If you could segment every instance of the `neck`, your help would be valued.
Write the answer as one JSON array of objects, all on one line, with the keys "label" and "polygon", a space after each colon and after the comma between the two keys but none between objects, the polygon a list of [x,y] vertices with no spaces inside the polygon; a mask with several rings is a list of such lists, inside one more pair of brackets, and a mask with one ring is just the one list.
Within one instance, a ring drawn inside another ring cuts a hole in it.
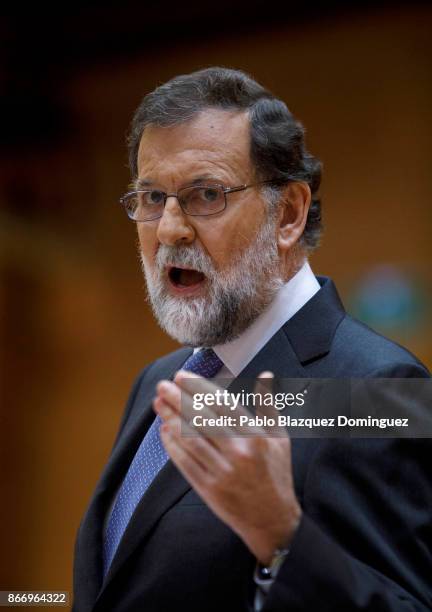
[{"label": "neck", "polygon": [[307,259],[306,253],[304,249],[296,244],[289,252],[283,254],[280,265],[281,275],[282,279],[286,282],[290,280],[301,268]]}]

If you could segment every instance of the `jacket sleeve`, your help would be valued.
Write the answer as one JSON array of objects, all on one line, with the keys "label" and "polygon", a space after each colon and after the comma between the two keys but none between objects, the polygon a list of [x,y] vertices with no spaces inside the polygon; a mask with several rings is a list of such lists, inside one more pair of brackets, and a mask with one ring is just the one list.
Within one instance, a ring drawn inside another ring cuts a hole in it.
[{"label": "jacket sleeve", "polygon": [[[432,610],[432,472],[430,465],[432,446],[430,439],[395,438],[333,439],[321,440],[309,465],[303,496],[303,517],[290,546],[290,551],[266,597],[263,612],[311,610],[351,612],[424,612]],[[390,377],[388,373],[381,373],[381,378]]]}]

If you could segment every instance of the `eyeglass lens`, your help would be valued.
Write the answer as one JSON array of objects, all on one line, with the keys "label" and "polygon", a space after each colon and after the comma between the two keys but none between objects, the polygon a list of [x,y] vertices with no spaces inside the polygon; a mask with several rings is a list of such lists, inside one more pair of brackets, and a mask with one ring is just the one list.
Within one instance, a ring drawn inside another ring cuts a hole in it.
[{"label": "eyeglass lens", "polygon": [[[222,188],[218,186],[194,186],[184,188],[178,191],[177,198],[184,212],[189,215],[202,216],[215,214],[225,209],[225,194]],[[138,221],[152,220],[162,216],[165,203],[166,194],[159,190],[143,190],[128,194],[123,200],[128,216],[132,219]]]}]

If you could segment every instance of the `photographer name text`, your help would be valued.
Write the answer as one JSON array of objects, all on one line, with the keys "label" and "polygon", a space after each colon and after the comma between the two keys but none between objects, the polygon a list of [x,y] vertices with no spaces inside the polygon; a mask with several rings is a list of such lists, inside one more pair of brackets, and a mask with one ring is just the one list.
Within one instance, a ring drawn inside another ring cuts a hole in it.
[{"label": "photographer name text", "polygon": [[311,429],[325,427],[363,427],[384,429],[398,427],[409,427],[409,418],[378,418],[370,416],[363,418],[352,418],[342,415],[332,418],[294,418],[288,415],[279,415],[275,417],[253,415],[249,416],[243,415],[221,415],[217,417],[205,417],[202,415],[196,415],[192,418],[191,423],[194,427],[231,427],[245,427],[258,428],[263,427],[267,428],[272,427],[287,427],[306,428]]}]

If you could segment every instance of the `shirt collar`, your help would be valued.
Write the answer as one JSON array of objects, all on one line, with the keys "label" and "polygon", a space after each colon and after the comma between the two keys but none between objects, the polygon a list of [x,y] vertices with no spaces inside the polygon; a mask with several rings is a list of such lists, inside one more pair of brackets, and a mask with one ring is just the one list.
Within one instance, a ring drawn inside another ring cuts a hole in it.
[{"label": "shirt collar", "polygon": [[257,318],[238,338],[224,344],[214,346],[213,349],[234,377],[238,376],[248,364],[278,330],[311,299],[320,288],[319,284],[312,271],[307,260],[298,272],[286,283],[279,290],[270,304]]}]

